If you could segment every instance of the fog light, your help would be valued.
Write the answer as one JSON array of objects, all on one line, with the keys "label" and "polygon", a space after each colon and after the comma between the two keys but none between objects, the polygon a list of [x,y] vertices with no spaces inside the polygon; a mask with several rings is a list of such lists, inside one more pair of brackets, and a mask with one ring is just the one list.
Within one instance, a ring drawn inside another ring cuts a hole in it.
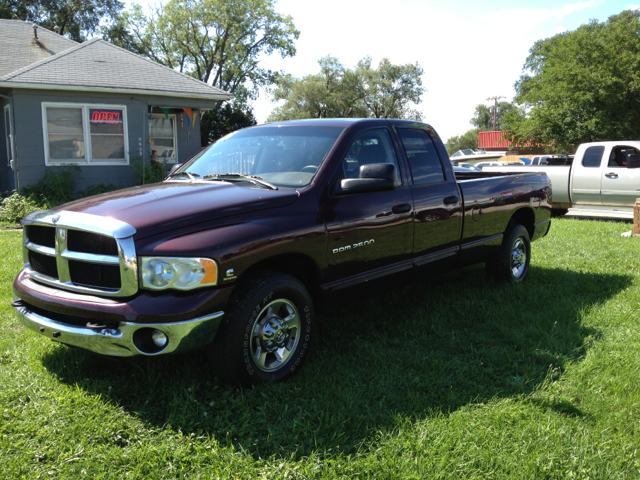
[{"label": "fog light", "polygon": [[154,329],[152,333],[151,337],[154,343],[157,347],[162,348],[167,344],[168,340],[166,334],[159,330],[155,329]]}]

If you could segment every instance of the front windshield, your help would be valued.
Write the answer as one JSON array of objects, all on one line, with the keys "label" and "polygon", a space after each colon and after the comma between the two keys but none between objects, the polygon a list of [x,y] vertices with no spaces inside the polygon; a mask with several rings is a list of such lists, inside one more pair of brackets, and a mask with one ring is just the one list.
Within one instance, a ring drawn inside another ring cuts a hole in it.
[{"label": "front windshield", "polygon": [[309,184],[331,148],[344,128],[340,127],[310,126],[266,126],[241,130],[222,138],[181,167],[177,172],[187,172],[194,178],[203,179],[211,175],[237,174],[256,176],[275,186],[296,188],[305,186]]}]

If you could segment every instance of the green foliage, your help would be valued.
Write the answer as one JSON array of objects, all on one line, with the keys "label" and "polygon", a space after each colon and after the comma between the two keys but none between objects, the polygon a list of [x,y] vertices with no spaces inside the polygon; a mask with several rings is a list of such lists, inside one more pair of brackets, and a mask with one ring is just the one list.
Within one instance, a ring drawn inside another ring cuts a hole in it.
[{"label": "green foliage", "polygon": [[516,83],[516,103],[526,106],[527,114],[515,112],[505,117],[505,127],[510,130],[510,139],[518,144],[530,143],[545,145],[554,144],[557,149],[566,149],[583,142],[639,138],[640,134],[640,20],[640,10],[630,10],[610,17],[606,22],[600,23],[594,20],[572,32],[568,32],[534,43],[524,66],[525,72]]},{"label": "green foliage", "polygon": [[516,288],[487,282],[480,265],[398,288],[384,288],[359,299],[351,291],[344,301],[326,302],[318,317],[324,328],[304,368],[291,381],[241,390],[220,385],[205,366],[206,358],[200,351],[187,355],[124,359],[118,363],[52,342],[18,323],[10,306],[13,281],[23,262],[21,232],[0,231],[2,261],[0,291],[0,451],[3,479],[147,478],[330,479],[596,479],[621,480],[639,477],[638,426],[640,422],[640,324],[637,320],[640,306],[640,239],[620,236],[631,224],[567,219],[555,220],[549,236],[532,244],[532,261],[529,280]]},{"label": "green foliage", "polygon": [[116,190],[122,188],[112,184],[96,184],[88,186],[86,190],[77,190],[77,184],[80,179],[81,168],[73,163],[64,167],[46,168],[43,177],[34,185],[22,187],[22,195],[35,205],[40,209],[47,209],[85,197]]},{"label": "green foliage", "polygon": [[74,40],[80,42],[86,40],[87,35],[97,32],[101,24],[106,25],[110,22],[116,20],[124,7],[123,3],[117,0],[1,0],[0,5],[0,18],[19,20],[34,22],[52,31],[57,26],[60,35],[65,35]]},{"label": "green foliage", "polygon": [[359,86],[362,100],[368,112],[368,117],[377,118],[401,118],[421,121],[422,117],[419,111],[409,106],[419,104],[425,89],[422,86],[422,79],[423,69],[417,64],[394,65],[387,58],[383,58],[375,70],[371,65],[372,61],[370,57],[366,57],[359,62],[355,73],[360,80]]},{"label": "green foliage", "polygon": [[42,208],[29,198],[21,195],[16,191],[12,195],[3,199],[0,205],[0,221],[14,223],[18,223],[30,212],[42,209]]},{"label": "green foliage", "polygon": [[[474,127],[480,131],[494,131],[493,119],[494,117],[492,110],[493,106],[487,106],[483,104],[477,104],[474,115],[470,122]],[[515,106],[508,102],[504,101],[498,103],[499,112],[496,113],[496,126],[495,130],[500,131],[503,127],[503,120],[506,115],[517,109]]]},{"label": "green foliage", "polygon": [[257,124],[256,120],[250,108],[243,109],[235,104],[226,103],[217,109],[206,111],[203,115],[200,125],[201,131],[201,145],[204,147],[216,141],[229,133],[239,129],[249,127]]},{"label": "green foliage", "polygon": [[143,162],[141,157],[131,157],[131,164],[134,169],[136,177],[137,185],[140,185],[156,183],[163,181],[166,177],[165,171],[168,169],[166,160],[148,161]]},{"label": "green foliage", "polygon": [[294,56],[296,52],[294,41],[300,36],[290,16],[276,13],[274,0],[248,0],[244,1],[210,0],[170,0],[164,5],[159,5],[147,16],[140,5],[135,5],[131,12],[125,12],[118,27],[119,32],[111,32],[110,40],[167,66],[188,74],[213,86],[234,94],[238,104],[245,105],[249,98],[256,98],[260,87],[268,87],[276,82],[279,73],[260,67],[260,60],[264,55],[279,54],[284,58]]},{"label": "green foliage", "polygon": [[69,202],[77,198],[76,190],[77,182],[80,177],[81,170],[79,166],[74,164],[61,167],[45,168],[44,177],[34,185],[22,187],[22,194],[45,208],[52,208],[61,204]]},{"label": "green foliage", "polygon": [[371,65],[371,58],[367,57],[360,61],[354,69],[345,68],[336,57],[327,56],[319,59],[320,73],[299,78],[288,76],[282,77],[274,94],[274,101],[285,100],[284,104],[273,110],[266,121],[276,121],[309,118],[403,118],[421,120],[420,113],[410,106],[420,102],[424,89],[421,82],[422,68],[417,64],[395,65],[385,58],[375,70]]},{"label": "green foliage", "polygon": [[450,155],[455,152],[462,149],[477,149],[478,147],[479,134],[480,130],[478,129],[472,129],[459,136],[454,136],[448,139],[446,143],[447,150]]}]

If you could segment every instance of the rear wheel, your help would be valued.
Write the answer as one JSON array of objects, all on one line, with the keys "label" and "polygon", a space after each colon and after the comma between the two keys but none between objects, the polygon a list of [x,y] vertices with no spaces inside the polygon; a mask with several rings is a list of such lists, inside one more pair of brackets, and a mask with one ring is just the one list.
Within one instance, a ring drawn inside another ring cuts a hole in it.
[{"label": "rear wheel", "polygon": [[309,347],[314,319],[311,297],[302,283],[292,276],[275,272],[262,272],[255,275],[243,284],[239,285],[211,348],[211,358],[214,370],[219,378],[225,382],[241,386],[248,386],[254,383],[276,381],[282,381],[290,376],[300,368]]},{"label": "rear wheel", "polygon": [[513,284],[520,283],[526,278],[529,268],[531,254],[529,233],[523,225],[514,225],[507,230],[498,254],[485,262],[486,270],[490,277],[497,281],[505,281]]}]

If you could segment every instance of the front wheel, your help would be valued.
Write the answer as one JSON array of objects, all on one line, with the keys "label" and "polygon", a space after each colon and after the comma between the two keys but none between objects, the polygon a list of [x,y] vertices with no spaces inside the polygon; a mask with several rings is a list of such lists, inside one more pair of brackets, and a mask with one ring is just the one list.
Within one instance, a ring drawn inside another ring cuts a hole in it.
[{"label": "front wheel", "polygon": [[490,277],[497,281],[505,281],[514,284],[521,283],[526,278],[529,268],[531,252],[529,233],[525,227],[521,225],[515,225],[506,231],[499,253],[485,262],[486,270]]},{"label": "front wheel", "polygon": [[214,371],[222,381],[244,387],[258,382],[281,381],[290,376],[300,368],[310,345],[314,317],[311,297],[302,283],[292,276],[275,272],[260,272],[241,285],[230,302],[228,310],[213,343],[210,348]]}]

